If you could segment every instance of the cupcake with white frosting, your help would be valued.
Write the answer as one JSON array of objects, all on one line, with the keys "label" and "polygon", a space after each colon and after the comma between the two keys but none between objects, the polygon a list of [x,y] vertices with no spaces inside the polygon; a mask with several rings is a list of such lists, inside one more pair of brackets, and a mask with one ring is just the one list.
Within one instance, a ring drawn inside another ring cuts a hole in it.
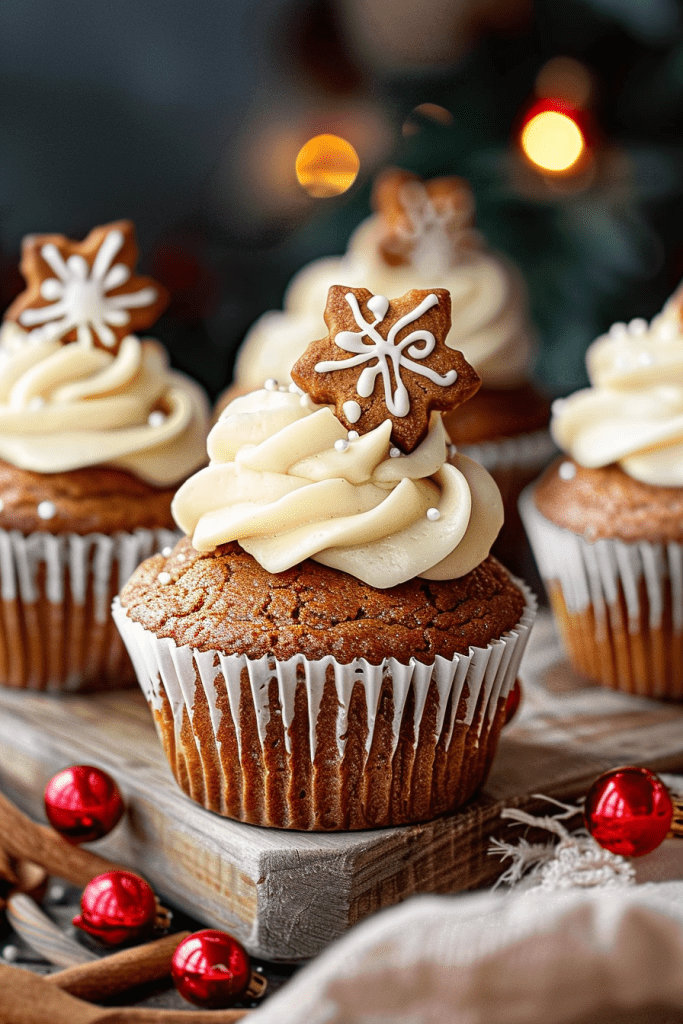
[{"label": "cupcake with white frosting", "polygon": [[641,319],[616,324],[587,350],[587,364],[591,386],[555,403],[550,430],[567,457],[559,459],[524,497],[519,507],[569,655],[578,670],[602,685],[650,696],[683,700],[683,294],[680,288],[650,324]]},{"label": "cupcake with white frosting", "polygon": [[269,377],[283,384],[290,382],[291,369],[311,339],[324,333],[322,313],[331,285],[367,286],[378,295],[400,295],[412,289],[446,288],[451,294],[452,324],[445,344],[461,352],[483,380],[481,389],[463,411],[443,419],[451,441],[462,452],[482,463],[494,475],[505,500],[506,524],[495,551],[503,558],[518,555],[522,539],[516,507],[518,495],[557,451],[548,433],[549,403],[532,382],[531,372],[535,351],[535,333],[529,317],[525,285],[518,269],[500,253],[492,251],[473,226],[475,202],[466,180],[450,177],[423,181],[408,172],[391,169],[379,176],[373,192],[374,213],[356,229],[343,256],[315,260],[294,276],[286,292],[283,310],[264,313],[248,332],[238,354],[233,385],[227,397],[262,386]]},{"label": "cupcake with white frosting", "polygon": [[[442,342],[450,315],[447,291],[413,292],[393,302],[362,289],[332,289],[327,308],[328,338],[312,345],[294,369],[295,385],[268,387],[232,401],[208,437],[209,465],[181,486],[172,509],[186,536],[170,554],[153,556],[139,567],[115,604],[114,615],[132,657],[173,772],[187,794],[211,810],[246,822],[288,828],[330,830],[376,827],[427,819],[460,806],[482,785],[491,762],[533,616],[534,598],[488,554],[502,521],[502,503],[494,481],[481,466],[461,455],[448,462],[448,440],[440,414],[465,400],[479,384],[468,362]],[[376,375],[366,356],[372,346],[379,360]]]},{"label": "cupcake with white frosting", "polygon": [[169,504],[178,485],[204,462],[208,412],[205,394],[192,380],[170,369],[165,351],[156,340],[139,338],[135,331],[150,325],[167,303],[166,291],[157,283],[134,273],[137,252],[132,224],[122,221],[95,229],[81,244],[57,235],[31,236],[24,241],[21,268],[28,286],[6,313],[0,340],[0,685],[57,692],[133,685],[134,673],[110,616],[110,601],[141,559],[178,539]]}]

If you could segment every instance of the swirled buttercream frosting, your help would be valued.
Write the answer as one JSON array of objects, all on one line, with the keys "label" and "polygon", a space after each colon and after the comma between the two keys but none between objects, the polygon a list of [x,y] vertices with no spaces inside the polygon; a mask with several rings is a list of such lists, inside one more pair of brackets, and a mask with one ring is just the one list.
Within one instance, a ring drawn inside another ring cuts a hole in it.
[{"label": "swirled buttercream frosting", "polygon": [[346,572],[381,590],[417,576],[435,580],[462,577],[487,556],[503,520],[502,500],[493,479],[478,464],[460,455],[447,464],[447,438],[440,415],[433,413],[427,438],[407,456],[392,448],[390,419],[362,435],[347,431],[328,406],[315,406],[307,395],[287,390],[259,390],[237,399],[228,405],[207,439],[210,464],[184,483],[175,496],[171,510],[178,524],[191,538],[195,549],[205,552],[236,539],[268,572],[278,573],[308,558]]},{"label": "swirled buttercream frosting", "polygon": [[484,387],[504,389],[514,387],[527,380],[534,350],[534,335],[527,312],[526,290],[519,272],[506,258],[487,249],[482,238],[473,232],[454,234],[436,211],[429,215],[429,204],[406,204],[414,222],[413,244],[405,261],[394,265],[388,263],[382,249],[387,229],[379,213],[364,221],[351,237],[345,256],[317,260],[302,269],[292,280],[285,296],[284,311],[268,311],[250,328],[238,355],[235,378],[237,385],[257,388],[269,377],[288,382],[291,367],[303,353],[310,341],[326,331],[322,313],[329,288],[336,284],[367,287],[376,294],[399,295],[413,289],[445,288],[451,293],[452,323],[446,344],[460,351],[481,377]]},{"label": "swirled buttercream frosting", "polygon": [[41,473],[53,473],[102,464],[126,470],[154,486],[167,487],[183,479],[205,462],[205,439],[208,426],[208,406],[202,389],[187,377],[170,369],[165,351],[158,342],[129,335],[124,337],[115,353],[93,346],[32,337],[11,321],[5,322],[0,333],[0,459],[23,469]]},{"label": "swirled buttercream frosting", "polygon": [[556,443],[585,468],[595,468],[617,463],[630,476],[644,483],[661,486],[683,486],[683,326],[681,322],[683,295],[680,288],[650,324],[641,319],[615,325],[589,348],[586,359],[591,386],[554,403],[550,429]]}]

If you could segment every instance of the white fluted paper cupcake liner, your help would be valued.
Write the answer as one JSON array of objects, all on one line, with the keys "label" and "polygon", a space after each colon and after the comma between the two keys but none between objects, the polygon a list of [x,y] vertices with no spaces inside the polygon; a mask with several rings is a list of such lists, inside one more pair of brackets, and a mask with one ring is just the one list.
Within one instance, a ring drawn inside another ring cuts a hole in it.
[{"label": "white fluted paper cupcake liner", "polygon": [[[292,757],[291,727],[294,720],[296,691],[299,680],[305,682],[308,744],[311,763],[316,758],[318,717],[326,681],[333,675],[338,705],[335,728],[336,749],[341,764],[352,724],[349,717],[352,691],[359,681],[364,685],[366,711],[364,751],[366,763],[373,745],[380,695],[387,679],[392,680],[393,716],[390,754],[393,758],[400,740],[409,691],[413,690],[412,736],[415,750],[419,744],[423,712],[431,683],[439,693],[433,744],[448,747],[457,724],[480,734],[490,729],[497,711],[514,683],[536,610],[536,599],[525,585],[517,581],[527,600],[523,614],[516,627],[484,648],[470,648],[467,655],[456,655],[450,660],[438,656],[430,666],[413,659],[407,666],[390,657],[377,666],[361,658],[342,665],[331,656],[313,662],[300,654],[285,662],[266,657],[254,661],[243,655],[227,655],[219,651],[199,651],[153,634],[129,618],[116,598],[112,612],[133,662],[141,688],[153,712],[161,740],[168,751],[168,739],[161,724],[165,699],[172,714],[175,750],[187,743],[186,725],[194,726],[194,715],[199,702],[208,709],[214,736],[218,736],[223,716],[215,683],[219,677],[223,680],[240,758],[244,758],[246,745],[254,740],[251,732],[245,735],[244,712],[245,681],[247,677],[261,751],[265,750],[269,722],[274,713],[281,717],[287,756]],[[221,769],[220,749],[218,757],[203,765],[205,777]],[[277,684],[277,704],[271,703],[271,681]],[[213,810],[228,814],[224,808],[201,800]],[[203,756],[199,743],[191,755]],[[227,779],[219,779],[219,789],[226,789]],[[197,698],[197,687],[202,687],[201,702]],[[260,820],[261,824],[287,824]]]},{"label": "white fluted paper cupcake liner", "polygon": [[[163,547],[174,545],[180,534],[176,531],[141,528],[129,533],[119,532],[111,536],[95,533],[83,536],[70,533],[54,535],[40,530],[26,536],[18,531],[0,530],[0,685],[38,689],[71,691],[100,686],[96,645],[104,643],[109,632],[109,643],[118,644],[118,634],[108,629],[112,596],[126,581],[140,562]],[[84,644],[91,641],[90,650],[82,655],[83,668],[77,668],[66,649],[57,660],[51,653],[55,646],[63,647],[75,615],[84,615],[78,630],[99,627],[98,636],[84,637]],[[103,652],[102,656],[114,666],[115,652]],[[106,685],[117,685],[113,676]]]},{"label": "white fluted paper cupcake liner", "polygon": [[469,444],[458,445],[457,450],[480,464],[489,472],[518,468],[525,471],[542,470],[559,451],[546,427],[536,431],[502,439]]},{"label": "white fluted paper cupcake liner", "polygon": [[[563,608],[559,610],[558,623],[575,661],[581,662],[562,619],[564,610],[569,616],[582,617],[589,611],[598,650],[596,655],[605,672],[589,672],[597,681],[645,695],[683,697],[683,545],[676,542],[662,543],[643,541],[629,543],[613,538],[591,540],[551,522],[535,507],[532,485],[521,494],[519,509],[540,573],[548,588],[554,609],[558,614],[556,591],[561,591]],[[671,643],[680,647],[681,675],[676,671],[676,658],[665,669],[666,679],[656,676],[657,661],[662,661],[661,653],[653,648],[648,655],[649,644]],[[634,649],[627,665],[614,649],[616,633],[630,637],[643,651]],[[631,662],[635,658],[645,661],[646,676]],[[591,643],[583,629],[583,645]]]}]

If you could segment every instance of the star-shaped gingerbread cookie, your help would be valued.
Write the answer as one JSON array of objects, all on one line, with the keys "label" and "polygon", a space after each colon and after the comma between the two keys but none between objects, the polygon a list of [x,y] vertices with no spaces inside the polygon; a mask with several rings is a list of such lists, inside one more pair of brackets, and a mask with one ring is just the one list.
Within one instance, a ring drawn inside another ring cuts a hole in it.
[{"label": "star-shaped gingerbread cookie", "polygon": [[412,290],[400,298],[391,300],[362,288],[352,288],[336,285],[330,288],[324,316],[330,334],[312,343],[290,371],[293,381],[317,403],[334,405],[337,418],[348,428],[365,434],[389,418],[392,422],[392,442],[405,453],[412,452],[427,435],[431,410],[445,411],[453,409],[473,395],[481,384],[477,374],[459,351],[450,348],[444,343],[451,324],[450,293],[446,289]]},{"label": "star-shaped gingerbread cookie", "polygon": [[150,278],[134,274],[138,253],[133,224],[129,221],[118,221],[93,229],[83,242],[76,242],[58,234],[29,236],[23,242],[20,269],[28,285],[6,312],[5,318],[16,322],[35,339],[73,341],[115,352],[125,336],[151,326],[168,304],[169,296],[165,288]]},{"label": "star-shaped gingerbread cookie", "polygon": [[460,248],[472,248],[479,244],[479,236],[473,229],[475,206],[474,196],[467,180],[457,177],[440,177],[424,181],[416,175],[400,169],[389,168],[377,177],[373,190],[372,205],[379,217],[380,225],[379,249],[384,261],[391,266],[408,264],[416,247],[430,236],[438,235],[441,242],[445,239],[455,252]]}]

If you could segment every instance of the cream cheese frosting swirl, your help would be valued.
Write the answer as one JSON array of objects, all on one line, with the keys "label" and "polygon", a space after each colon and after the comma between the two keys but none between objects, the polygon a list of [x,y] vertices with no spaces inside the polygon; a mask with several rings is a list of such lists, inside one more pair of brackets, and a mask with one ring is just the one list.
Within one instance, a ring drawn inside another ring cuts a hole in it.
[{"label": "cream cheese frosting swirl", "polygon": [[171,508],[178,525],[191,537],[194,548],[203,552],[235,540],[268,571],[277,574],[307,558],[340,569],[381,590],[417,576],[437,580],[461,577],[485,559],[503,521],[502,499],[493,478],[475,462],[459,455],[447,464],[447,438],[440,415],[433,414],[427,438],[409,455],[392,456],[390,419],[362,436],[350,436],[328,406],[315,406],[307,395],[285,389],[255,391],[228,404],[208,438],[210,464],[181,485]]},{"label": "cream cheese frosting swirl", "polygon": [[645,320],[637,319],[628,324],[616,324],[589,348],[586,359],[591,386],[554,403],[550,430],[558,445],[584,467],[595,468],[617,462],[625,472],[641,482],[661,486],[683,486],[683,326],[680,319],[683,293],[680,288],[648,326]]},{"label": "cream cheese frosting swirl", "polygon": [[104,464],[126,470],[154,486],[167,487],[179,482],[205,462],[204,442],[208,428],[208,404],[202,389],[185,375],[170,370],[165,351],[157,341],[125,336],[116,355],[98,348],[55,340],[35,340],[10,320],[0,330],[0,458],[20,468],[42,473],[51,473]]},{"label": "cream cheese frosting swirl", "polygon": [[378,214],[363,221],[353,234],[345,257],[318,259],[301,270],[291,281],[286,294],[284,311],[270,311],[259,318],[247,334],[238,355],[235,378],[237,385],[258,388],[267,377],[289,382],[291,365],[302,355],[310,341],[327,333],[322,314],[329,288],[336,284],[367,287],[376,294],[400,295],[412,289],[446,288],[452,296],[452,325],[445,344],[460,350],[482,379],[484,386],[499,389],[516,387],[528,378],[534,350],[534,334],[527,314],[526,291],[519,271],[503,257],[481,247],[456,248],[437,227],[427,232],[416,246],[409,264],[389,266],[380,253],[381,223]]}]

